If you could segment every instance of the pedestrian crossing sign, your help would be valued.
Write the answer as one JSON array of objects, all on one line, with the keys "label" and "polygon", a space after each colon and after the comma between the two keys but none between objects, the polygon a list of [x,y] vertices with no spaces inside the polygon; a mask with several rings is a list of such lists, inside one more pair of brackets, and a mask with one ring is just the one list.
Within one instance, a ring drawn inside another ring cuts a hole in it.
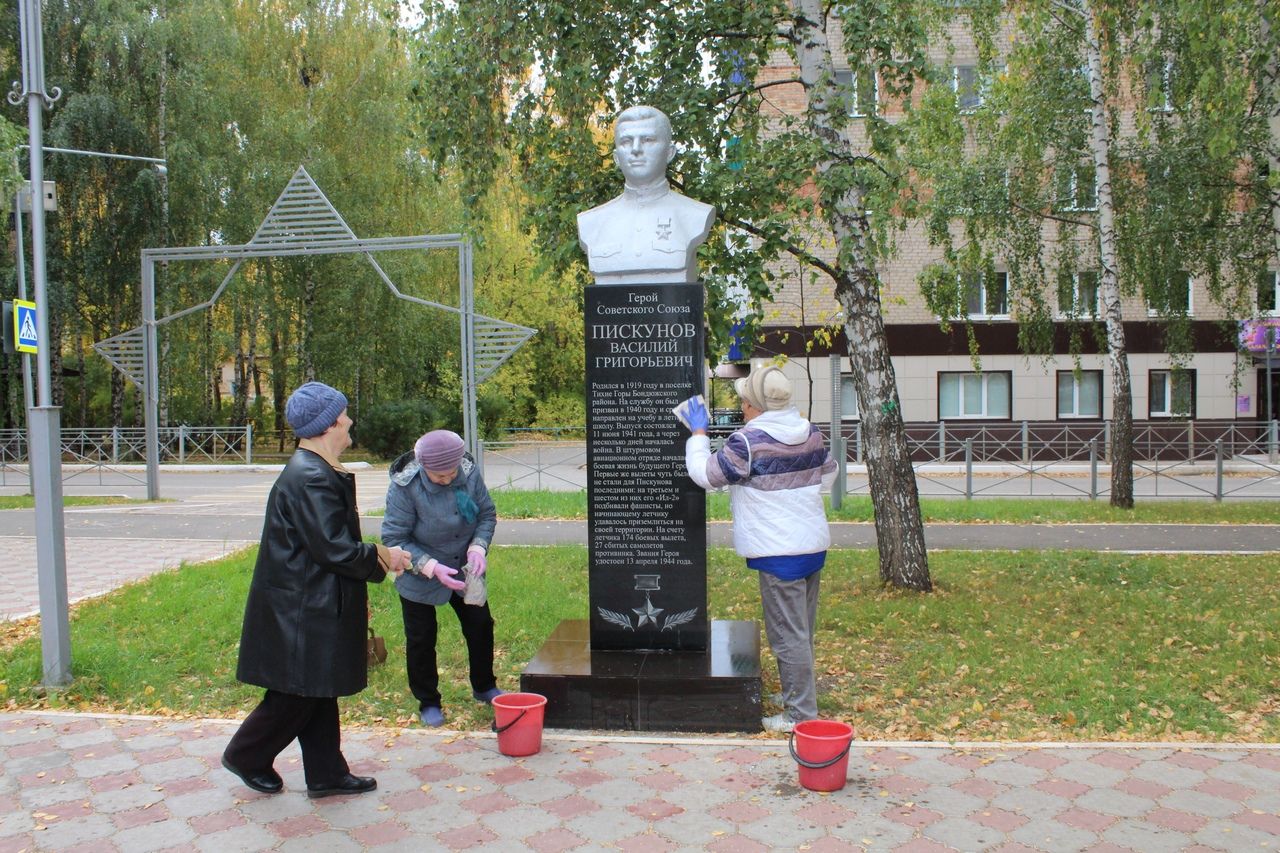
[{"label": "pedestrian crossing sign", "polygon": [[14,320],[15,349],[20,353],[38,353],[38,342],[36,304],[25,300],[13,300]]}]

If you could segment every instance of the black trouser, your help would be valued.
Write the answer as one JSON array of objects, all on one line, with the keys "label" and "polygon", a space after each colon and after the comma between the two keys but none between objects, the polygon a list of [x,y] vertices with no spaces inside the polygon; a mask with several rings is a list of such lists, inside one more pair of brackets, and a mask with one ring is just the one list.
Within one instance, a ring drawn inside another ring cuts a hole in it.
[{"label": "black trouser", "polygon": [[[438,626],[435,606],[410,601],[402,596],[401,600],[406,638],[406,661],[409,686],[421,709],[430,706],[441,707],[436,649]],[[449,603],[458,618],[468,652],[470,684],[474,692],[484,692],[496,686],[496,678],[493,670],[494,648],[494,622],[487,603],[481,606],[467,605],[460,594],[455,592],[451,595]]]},{"label": "black trouser", "polygon": [[325,786],[343,779],[350,769],[341,751],[338,701],[336,697],[304,697],[268,689],[259,705],[248,715],[227,746],[224,755],[230,764],[246,772],[254,772],[270,768],[277,755],[296,738],[301,748],[305,781],[310,786]]}]

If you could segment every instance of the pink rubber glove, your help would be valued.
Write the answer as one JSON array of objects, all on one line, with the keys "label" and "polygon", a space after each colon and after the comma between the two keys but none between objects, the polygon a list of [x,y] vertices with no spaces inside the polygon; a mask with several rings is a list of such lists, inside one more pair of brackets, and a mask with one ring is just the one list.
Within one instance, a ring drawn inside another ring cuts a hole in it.
[{"label": "pink rubber glove", "polygon": [[484,576],[487,569],[487,558],[486,553],[483,547],[478,545],[473,545],[468,548],[467,555],[467,564],[472,574],[478,577]]},{"label": "pink rubber glove", "polygon": [[423,575],[430,577],[434,577],[446,588],[455,591],[462,591],[465,587],[465,581],[456,577],[459,573],[457,569],[446,566],[434,559],[430,559],[423,570]]}]

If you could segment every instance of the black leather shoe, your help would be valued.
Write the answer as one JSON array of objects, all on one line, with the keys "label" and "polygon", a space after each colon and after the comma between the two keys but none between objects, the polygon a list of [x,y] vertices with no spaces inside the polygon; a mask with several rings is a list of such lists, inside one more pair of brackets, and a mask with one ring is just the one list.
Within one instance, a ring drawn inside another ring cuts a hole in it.
[{"label": "black leather shoe", "polygon": [[322,785],[314,785],[308,784],[308,798],[319,798],[337,795],[351,795],[364,793],[372,791],[378,786],[375,778],[371,777],[360,777],[348,773],[345,777],[332,784]]},{"label": "black leather shoe", "polygon": [[283,787],[283,782],[280,776],[273,769],[269,768],[263,771],[251,772],[243,771],[235,767],[223,755],[221,762],[223,767],[241,779],[246,786],[255,791],[268,794],[279,793]]}]

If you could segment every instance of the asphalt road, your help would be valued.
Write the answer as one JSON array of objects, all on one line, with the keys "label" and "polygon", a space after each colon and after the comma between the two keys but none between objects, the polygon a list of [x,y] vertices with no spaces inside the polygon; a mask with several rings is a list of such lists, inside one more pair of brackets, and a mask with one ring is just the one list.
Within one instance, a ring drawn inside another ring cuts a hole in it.
[{"label": "asphalt road", "polygon": [[[108,506],[69,507],[63,512],[67,536],[100,539],[191,539],[253,542],[259,538],[264,502],[277,473],[272,469],[248,470],[173,471],[165,468],[161,481],[165,502]],[[929,549],[1000,550],[1039,549],[1079,549],[1133,552],[1233,552],[1260,553],[1280,551],[1280,525],[1042,524],[928,524],[925,536]],[[536,545],[586,543],[586,522],[573,521],[501,519],[496,544]],[[367,512],[382,506],[387,479],[385,469],[359,468],[356,473],[362,510]],[[832,523],[835,547],[873,548],[877,539],[872,523]],[[35,536],[34,510],[0,511],[0,536]],[[72,481],[64,488],[67,494],[119,494],[118,484]],[[709,544],[720,546],[731,545],[731,531],[728,522],[709,523]],[[364,532],[377,535],[381,523],[378,517],[364,517]],[[10,484],[9,493],[21,493]]]}]

